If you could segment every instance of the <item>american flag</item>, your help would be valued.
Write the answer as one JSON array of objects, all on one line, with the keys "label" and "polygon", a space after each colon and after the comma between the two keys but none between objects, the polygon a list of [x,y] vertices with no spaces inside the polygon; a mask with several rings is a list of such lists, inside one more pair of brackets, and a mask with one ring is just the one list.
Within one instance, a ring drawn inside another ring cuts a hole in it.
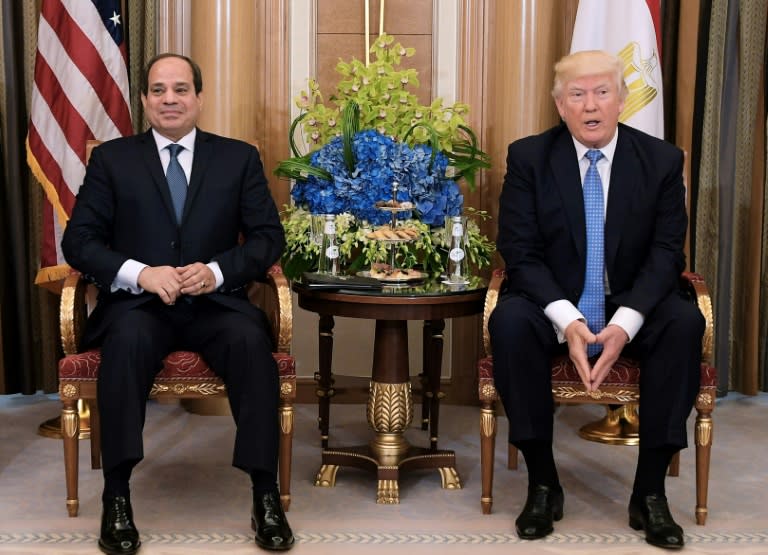
[{"label": "american flag", "polygon": [[33,173],[45,190],[46,200],[44,208],[41,256],[42,274],[54,279],[68,272],[60,250],[61,235],[74,205],[76,194],[85,174],[86,142],[90,139],[104,140],[132,134],[126,49],[120,0],[42,0],[39,20],[38,37],[27,144],[27,161]]}]

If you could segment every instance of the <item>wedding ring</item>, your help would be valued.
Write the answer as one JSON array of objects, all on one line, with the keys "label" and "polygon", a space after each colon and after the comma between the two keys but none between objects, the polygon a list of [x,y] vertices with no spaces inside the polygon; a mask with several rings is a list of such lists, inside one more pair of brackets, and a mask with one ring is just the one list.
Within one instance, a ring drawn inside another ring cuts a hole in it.
[{"label": "wedding ring", "polygon": [[200,285],[200,289],[204,289],[206,286],[206,281],[204,280],[202,281],[201,281]]}]

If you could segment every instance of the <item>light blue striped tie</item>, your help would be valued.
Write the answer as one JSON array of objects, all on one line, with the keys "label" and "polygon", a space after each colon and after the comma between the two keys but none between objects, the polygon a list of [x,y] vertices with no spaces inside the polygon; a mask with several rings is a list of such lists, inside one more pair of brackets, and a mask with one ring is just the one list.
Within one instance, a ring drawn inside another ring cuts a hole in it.
[{"label": "light blue striped tie", "polygon": [[188,185],[186,176],[177,158],[180,151],[184,149],[183,145],[175,144],[171,144],[166,147],[170,153],[170,161],[166,172],[166,176],[178,224],[181,224],[184,206],[187,194]]},{"label": "light blue striped tie", "polygon": [[[585,210],[587,245],[587,259],[584,288],[577,307],[585,317],[590,330],[595,334],[601,331],[605,324],[604,246],[604,212],[603,187],[597,168],[597,161],[604,156],[599,150],[589,150],[585,155],[591,162],[584,178],[583,191]],[[589,357],[602,351],[602,345],[590,344],[587,351]]]}]

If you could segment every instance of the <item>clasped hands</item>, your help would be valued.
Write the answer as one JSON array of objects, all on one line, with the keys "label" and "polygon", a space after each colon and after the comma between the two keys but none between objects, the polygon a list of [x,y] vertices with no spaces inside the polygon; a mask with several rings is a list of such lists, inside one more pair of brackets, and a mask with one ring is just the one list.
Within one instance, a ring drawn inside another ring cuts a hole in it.
[{"label": "clasped hands", "polygon": [[[617,325],[610,324],[598,333],[594,334],[583,320],[575,320],[565,329],[565,336],[569,350],[569,357],[574,364],[588,392],[597,391],[620,354],[629,339],[624,329]],[[590,366],[587,356],[587,344],[602,344],[603,349],[593,367]]]},{"label": "clasped hands", "polygon": [[138,285],[146,291],[157,294],[164,303],[172,306],[181,295],[196,296],[212,292],[215,288],[215,276],[213,272],[207,265],[200,262],[195,263],[181,267],[164,266],[152,267],[145,267],[138,276]]}]

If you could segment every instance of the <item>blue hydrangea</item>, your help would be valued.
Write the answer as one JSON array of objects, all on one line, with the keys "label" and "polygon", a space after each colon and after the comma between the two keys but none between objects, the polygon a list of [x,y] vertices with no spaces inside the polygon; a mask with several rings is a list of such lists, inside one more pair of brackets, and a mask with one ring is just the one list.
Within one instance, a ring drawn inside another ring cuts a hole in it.
[{"label": "blue hydrangea", "polygon": [[[449,159],[442,153],[437,153],[430,169],[431,147],[420,143],[412,147],[369,129],[357,133],[352,141],[356,164],[354,171],[349,173],[344,161],[341,136],[335,138],[311,155],[311,165],[325,170],[334,177],[332,181],[310,176],[305,180],[296,182],[291,192],[294,202],[313,213],[339,214],[347,212],[359,219],[378,225],[388,223],[391,214],[375,208],[376,201],[391,199],[393,181],[399,182],[398,201],[411,201],[415,206],[415,216],[428,225],[443,225],[445,216],[458,215],[462,212],[463,199],[456,181],[445,176]],[[405,212],[401,217],[407,217]]]}]

